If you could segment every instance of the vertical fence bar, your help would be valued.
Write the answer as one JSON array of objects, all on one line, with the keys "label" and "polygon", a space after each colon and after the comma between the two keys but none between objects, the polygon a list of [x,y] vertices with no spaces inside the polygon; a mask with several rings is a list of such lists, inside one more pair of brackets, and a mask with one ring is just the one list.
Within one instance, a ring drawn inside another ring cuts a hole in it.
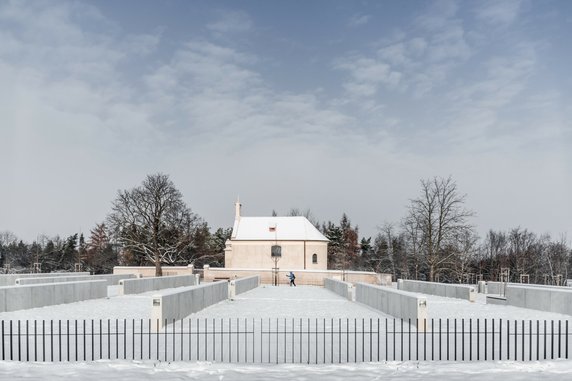
[{"label": "vertical fence bar", "polygon": [[111,334],[110,330],[111,326],[110,319],[107,319],[107,349],[108,359],[112,358],[111,357]]},{"label": "vertical fence bar", "polygon": [[46,359],[45,340],[45,320],[42,320],[42,346],[43,360],[45,363]]},{"label": "vertical fence bar", "polygon": [[569,333],[568,328],[568,320],[566,320],[565,331],[566,334],[565,339],[565,358],[567,359],[569,358],[568,353],[568,337]]},{"label": "vertical fence bar", "polygon": [[462,361],[465,361],[465,344],[464,346],[465,340],[464,322],[464,318],[462,318],[461,323],[461,339],[462,357]]},{"label": "vertical fence bar", "polygon": [[446,325],[447,325],[446,338],[446,351],[447,355],[446,356],[446,360],[449,361],[449,318],[447,318]]},{"label": "vertical fence bar", "polygon": [[34,361],[38,361],[37,352],[37,320],[34,320]]},{"label": "vertical fence bar", "polygon": [[78,321],[76,318],[74,325],[75,351],[75,361],[78,361]]},{"label": "vertical fence bar", "polygon": [[127,322],[125,318],[124,317],[124,322],[123,326],[124,330],[123,335],[123,356],[124,360],[126,359],[127,341],[126,322]]},{"label": "vertical fence bar", "polygon": [[554,359],[554,341],[555,343],[554,336],[554,320],[551,320],[550,339],[550,355],[551,359]]},{"label": "vertical fence bar", "polygon": [[454,360],[457,361],[457,320],[458,319],[454,318]]},{"label": "vertical fence bar", "polygon": [[143,320],[141,317],[140,322],[140,360],[143,360],[143,335],[144,335],[143,331],[143,327],[144,323],[143,324]]},{"label": "vertical fence bar", "polygon": [[529,320],[529,361],[532,361],[532,320]]},{"label": "vertical fence bar", "polygon": [[349,319],[346,319],[346,362],[349,362]]},{"label": "vertical fence bar", "polygon": [[472,318],[470,318],[469,321],[469,361],[472,361]]},{"label": "vertical fence bar", "polygon": [[[10,321],[9,328],[9,339],[10,357],[11,362],[13,359],[13,331],[12,327],[13,323],[11,319]],[[53,362],[53,359],[52,360]]]},{"label": "vertical fence bar", "polygon": [[495,320],[493,317],[491,325],[492,323],[491,345],[492,349],[491,358],[494,362],[495,358]]},{"label": "vertical fence bar", "polygon": [[434,361],[434,319],[431,319],[431,360]]},{"label": "vertical fence bar", "polygon": [[388,361],[389,354],[388,343],[388,320],[389,319],[385,318],[385,353],[386,361]]},{"label": "vertical fence bar", "polygon": [[2,320],[1,328],[1,332],[2,352],[2,361],[5,361],[5,339],[4,324],[4,320]]},{"label": "vertical fence bar", "polygon": [[485,317],[484,324],[484,360],[487,361],[487,354],[488,348],[487,341],[488,343],[487,330],[487,320]]},{"label": "vertical fence bar", "polygon": [[[331,318],[331,324],[330,345],[330,363],[333,364],[334,362],[334,357],[333,359],[334,354],[333,350],[334,346],[334,320],[335,319]],[[293,339],[292,342],[292,349],[294,346]],[[379,323],[379,318],[378,320],[378,325]],[[379,346],[379,341],[378,344]]]},{"label": "vertical fence bar", "polygon": [[[95,324],[92,318],[91,321],[91,360],[92,362],[95,354],[95,344],[93,338],[94,328]],[[84,318],[83,325],[83,349],[84,347],[83,356],[83,361],[85,361],[85,320]]]},{"label": "vertical fence bar", "polygon": [[[84,361],[86,361],[86,321],[84,318],[83,323],[83,353]],[[92,362],[94,359],[94,321],[92,318],[91,323],[91,350]]]},{"label": "vertical fence bar", "polygon": [[524,361],[524,320],[522,320],[520,327],[521,332],[522,336],[522,345],[521,360]]},{"label": "vertical fence bar", "polygon": [[[26,320],[26,361],[27,361],[31,360],[29,358],[29,322],[30,321]],[[69,360],[69,355],[68,357],[68,362]]]},{"label": "vertical fence bar", "polygon": [[442,358],[442,334],[441,336],[442,330],[442,322],[440,317],[439,320],[439,360],[443,359]]},{"label": "vertical fence bar", "polygon": [[69,318],[66,322],[67,330],[66,340],[67,346],[67,360],[69,363],[70,359],[70,331]]},{"label": "vertical fence bar", "polygon": [[559,358],[563,357],[561,355],[561,320],[559,320],[558,323],[558,358]]},{"label": "vertical fence bar", "polygon": [[[18,320],[17,338],[18,342],[18,361],[21,361],[21,323],[19,319]],[[60,362],[61,360],[61,350],[60,352]]]},{"label": "vertical fence bar", "polygon": [[539,346],[540,339],[539,335],[540,329],[540,324],[538,320],[537,319],[536,339],[536,359],[538,362],[539,358],[539,354],[540,350]]},{"label": "vertical fence bar", "polygon": [[408,321],[408,359],[411,360],[411,318],[409,318]]},{"label": "vertical fence bar", "polygon": [[499,354],[498,359],[501,360],[502,360],[502,319],[499,319]]},{"label": "vertical fence bar", "polygon": [[393,356],[393,361],[397,360],[396,359],[396,333],[397,331],[395,321],[395,317],[393,320]]},{"label": "vertical fence bar", "polygon": [[507,354],[506,359],[509,360],[510,360],[510,321],[511,320],[507,319]]},{"label": "vertical fence bar", "polygon": [[55,361],[54,360],[54,356],[53,343],[54,340],[53,335],[53,321],[51,318],[50,323],[50,348],[51,362]]},{"label": "vertical fence bar", "polygon": [[[379,362],[379,341],[380,337],[379,324],[379,318],[377,318],[377,362]],[[567,325],[566,327],[568,327]]]},{"label": "vertical fence bar", "polygon": [[25,334],[26,338],[25,343],[26,341],[26,361],[29,361],[29,322],[26,318],[26,332]]},{"label": "vertical fence bar", "polygon": [[401,320],[401,327],[400,331],[401,345],[400,351],[401,353],[401,361],[403,361],[404,357],[404,350],[403,348],[404,340],[403,336],[404,332],[403,326],[404,324],[403,318]]},{"label": "vertical fence bar", "polygon": [[425,317],[423,320],[424,328],[423,335],[423,339],[424,361],[428,360],[427,359],[427,333],[426,335],[427,329],[427,320]]},{"label": "vertical fence bar", "polygon": [[61,334],[61,320],[59,320],[58,323],[58,339],[59,355],[59,359],[60,363],[62,361],[62,357]]},{"label": "vertical fence bar", "polygon": [[518,320],[514,319],[514,361],[517,361],[518,359]]},{"label": "vertical fence bar", "polygon": [[547,328],[547,322],[548,321],[544,320],[544,329],[543,333],[544,347],[544,351],[543,349],[544,355],[544,359],[548,358],[547,357],[547,336],[546,332]]},{"label": "vertical fence bar", "polygon": [[357,362],[357,320],[358,319],[354,318],[354,362]]},{"label": "vertical fence bar", "polygon": [[477,333],[476,339],[477,337],[477,361],[481,360],[480,359],[480,319],[477,318],[477,324],[476,328],[477,330],[476,335]]},{"label": "vertical fence bar", "polygon": [[[163,336],[164,340],[164,360],[166,363],[168,352],[167,354],[168,348],[168,321],[166,317],[164,324],[164,332]],[[206,359],[206,353],[205,355],[205,361]]]}]

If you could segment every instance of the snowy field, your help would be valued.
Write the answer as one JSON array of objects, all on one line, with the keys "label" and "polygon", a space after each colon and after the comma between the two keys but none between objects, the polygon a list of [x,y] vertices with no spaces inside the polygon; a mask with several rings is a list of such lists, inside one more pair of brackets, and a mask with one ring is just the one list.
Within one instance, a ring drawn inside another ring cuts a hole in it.
[{"label": "snowy field", "polygon": [[[288,287],[263,286],[189,316],[156,335],[147,332],[154,292],[136,295],[119,296],[112,287],[108,298],[6,313],[0,313],[0,320],[14,322],[14,337],[17,321],[29,323],[29,332],[33,331],[32,322],[45,322],[46,333],[54,332],[52,341],[35,338],[23,339],[22,353],[13,353],[13,358],[29,356],[30,363],[0,361],[0,379],[58,379],[62,377],[88,380],[105,377],[127,380],[155,379],[250,380],[310,379],[315,380],[354,378],[361,379],[421,379],[441,377],[445,380],[476,380],[484,377],[504,377],[506,381],[532,379],[542,374],[556,380],[571,379],[572,361],[556,360],[561,343],[549,335],[554,330],[549,322],[566,322],[570,316],[505,306],[487,305],[483,294],[479,296],[476,302],[426,295],[430,319],[442,320],[444,330],[446,318],[450,320],[449,332],[453,332],[453,322],[459,334],[444,336],[439,338],[430,331],[418,333],[407,324],[393,326],[393,318],[369,307],[349,301],[323,288],[310,286]],[[485,346],[489,349],[487,362],[425,362],[416,360],[449,354],[451,360],[471,357],[475,361],[478,352],[483,356]],[[504,351],[492,349],[491,339],[510,341],[509,357],[533,362],[490,361],[494,352],[496,361]],[[47,362],[52,355],[54,363],[34,362],[33,348],[48,347]],[[503,333],[489,334],[493,318],[498,329],[502,318]],[[481,335],[467,332],[476,329],[475,319],[481,319]],[[549,324],[538,329],[531,321],[539,319]],[[508,323],[513,330],[518,321],[517,332],[506,337]],[[65,345],[79,347],[79,353],[68,352]],[[86,321],[86,326],[73,327],[73,320]],[[50,320],[63,322],[61,327],[47,325]],[[483,336],[483,320],[487,320],[489,332]],[[175,355],[162,357],[172,348]],[[540,362],[534,360],[536,356],[548,359]],[[515,352],[516,342],[523,347]],[[467,350],[463,355],[457,344]],[[71,320],[71,330],[64,325]],[[9,360],[7,346],[3,352]],[[93,352],[96,362],[89,361]],[[414,361],[396,362],[402,358]],[[56,349],[64,343],[63,351]]]}]

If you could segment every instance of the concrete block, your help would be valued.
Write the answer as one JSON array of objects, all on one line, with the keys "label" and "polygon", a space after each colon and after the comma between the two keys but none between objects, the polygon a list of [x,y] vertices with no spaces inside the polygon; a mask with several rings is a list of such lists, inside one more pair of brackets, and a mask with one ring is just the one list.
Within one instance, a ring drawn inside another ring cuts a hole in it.
[{"label": "concrete block", "polygon": [[26,309],[31,308],[31,287],[10,287],[9,292],[7,289],[6,296],[6,310],[7,312]]}]

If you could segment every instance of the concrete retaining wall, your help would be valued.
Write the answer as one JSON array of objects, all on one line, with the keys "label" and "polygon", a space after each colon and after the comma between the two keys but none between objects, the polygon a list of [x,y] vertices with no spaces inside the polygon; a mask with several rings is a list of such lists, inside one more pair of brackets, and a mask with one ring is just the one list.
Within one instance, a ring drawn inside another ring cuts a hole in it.
[{"label": "concrete retaining wall", "polygon": [[335,279],[327,278],[324,282],[324,287],[329,290],[349,300],[355,300],[354,289],[353,285],[347,282],[343,282]]},{"label": "concrete retaining wall", "polygon": [[120,287],[120,294],[122,295],[143,293],[145,292],[170,288],[190,286],[198,284],[198,277],[194,275],[181,275],[177,276],[168,276],[147,278],[131,279],[124,279],[119,281]]},{"label": "concrete retaining wall", "polygon": [[92,299],[103,298],[107,296],[107,288],[105,280],[97,280],[93,281],[54,283],[17,286],[10,286],[0,287],[0,312],[9,312],[19,310],[28,309],[60,304],[70,303]]},{"label": "concrete retaining wall", "polygon": [[42,284],[51,283],[74,282],[83,281],[98,280],[102,280],[106,281],[106,286],[118,285],[120,280],[125,279],[132,279],[138,277],[134,274],[117,275],[107,274],[97,275],[73,276],[67,277],[63,276],[59,277],[31,278],[20,278],[15,281],[16,285]]},{"label": "concrete retaining wall", "polygon": [[425,322],[427,318],[427,303],[426,298],[412,293],[382,286],[376,286],[360,283],[356,283],[355,299],[357,302],[365,304],[395,317],[407,320],[410,319],[413,325],[417,322],[417,330],[423,330],[425,326]]},{"label": "concrete retaining wall", "polygon": [[7,286],[11,286],[15,285],[16,279],[31,278],[49,277],[72,276],[81,276],[90,275],[90,272],[67,272],[63,273],[33,273],[11,274],[0,274],[0,287]]},{"label": "concrete retaining wall", "polygon": [[251,290],[258,287],[260,283],[260,276],[259,275],[243,278],[233,280],[229,282],[229,298],[233,298],[237,295]]},{"label": "concrete retaining wall", "polygon": [[518,286],[509,284],[506,289],[506,295],[507,305],[549,312],[559,313],[568,315],[572,315],[572,290],[564,288],[557,289],[555,288],[540,287]]},{"label": "concrete retaining wall", "polygon": [[[543,288],[561,290],[570,290],[570,288],[565,286],[546,285],[536,284],[512,283],[507,283],[507,285],[514,286],[519,286],[539,288]],[[501,292],[503,283],[501,282],[487,281],[486,294],[502,294]]]},{"label": "concrete retaining wall", "polygon": [[422,293],[432,295],[454,298],[469,300],[471,302],[475,302],[477,293],[475,286],[466,285],[450,284],[431,282],[408,280],[400,280],[398,282],[398,289],[405,291]]},{"label": "concrete retaining wall", "polygon": [[154,323],[152,324],[154,332],[158,325],[161,329],[165,324],[165,318],[168,323],[172,323],[173,319],[178,320],[212,305],[227,299],[228,295],[228,282],[213,282],[215,283],[204,284],[196,286],[183,287],[157,294],[153,296],[152,318]]},{"label": "concrete retaining wall", "polygon": [[[278,275],[278,283],[286,285],[290,282],[287,276],[291,270],[294,272],[296,277],[295,281],[297,285],[307,285],[324,286],[324,279],[331,278],[353,283],[360,282],[374,284],[382,284],[382,280],[386,283],[391,277],[391,275],[383,274],[377,274],[373,272],[348,271],[334,270],[316,270],[288,269],[284,268],[279,270]],[[204,280],[207,282],[218,280],[231,280],[237,278],[241,278],[255,275],[259,275],[261,284],[272,284],[273,273],[270,268],[258,269],[226,268],[213,268],[205,265],[203,270]]]},{"label": "concrete retaining wall", "polygon": [[[143,277],[155,277],[156,270],[154,266],[115,266],[113,270],[113,274],[138,274]],[[189,265],[187,266],[162,266],[162,270],[163,276],[186,275],[193,275],[194,265]]]}]

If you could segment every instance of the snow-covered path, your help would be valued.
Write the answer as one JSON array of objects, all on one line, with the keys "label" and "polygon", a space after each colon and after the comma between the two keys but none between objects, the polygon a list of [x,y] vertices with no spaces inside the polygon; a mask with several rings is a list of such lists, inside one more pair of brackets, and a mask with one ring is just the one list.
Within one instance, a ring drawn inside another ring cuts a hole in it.
[{"label": "snow-covered path", "polygon": [[333,318],[368,318],[384,318],[389,316],[363,305],[351,302],[324,288],[312,286],[284,287],[276,287],[264,285],[238,296],[233,300],[224,301],[188,317],[198,318],[211,317],[230,318],[238,317],[243,318],[324,318],[328,319]]}]

